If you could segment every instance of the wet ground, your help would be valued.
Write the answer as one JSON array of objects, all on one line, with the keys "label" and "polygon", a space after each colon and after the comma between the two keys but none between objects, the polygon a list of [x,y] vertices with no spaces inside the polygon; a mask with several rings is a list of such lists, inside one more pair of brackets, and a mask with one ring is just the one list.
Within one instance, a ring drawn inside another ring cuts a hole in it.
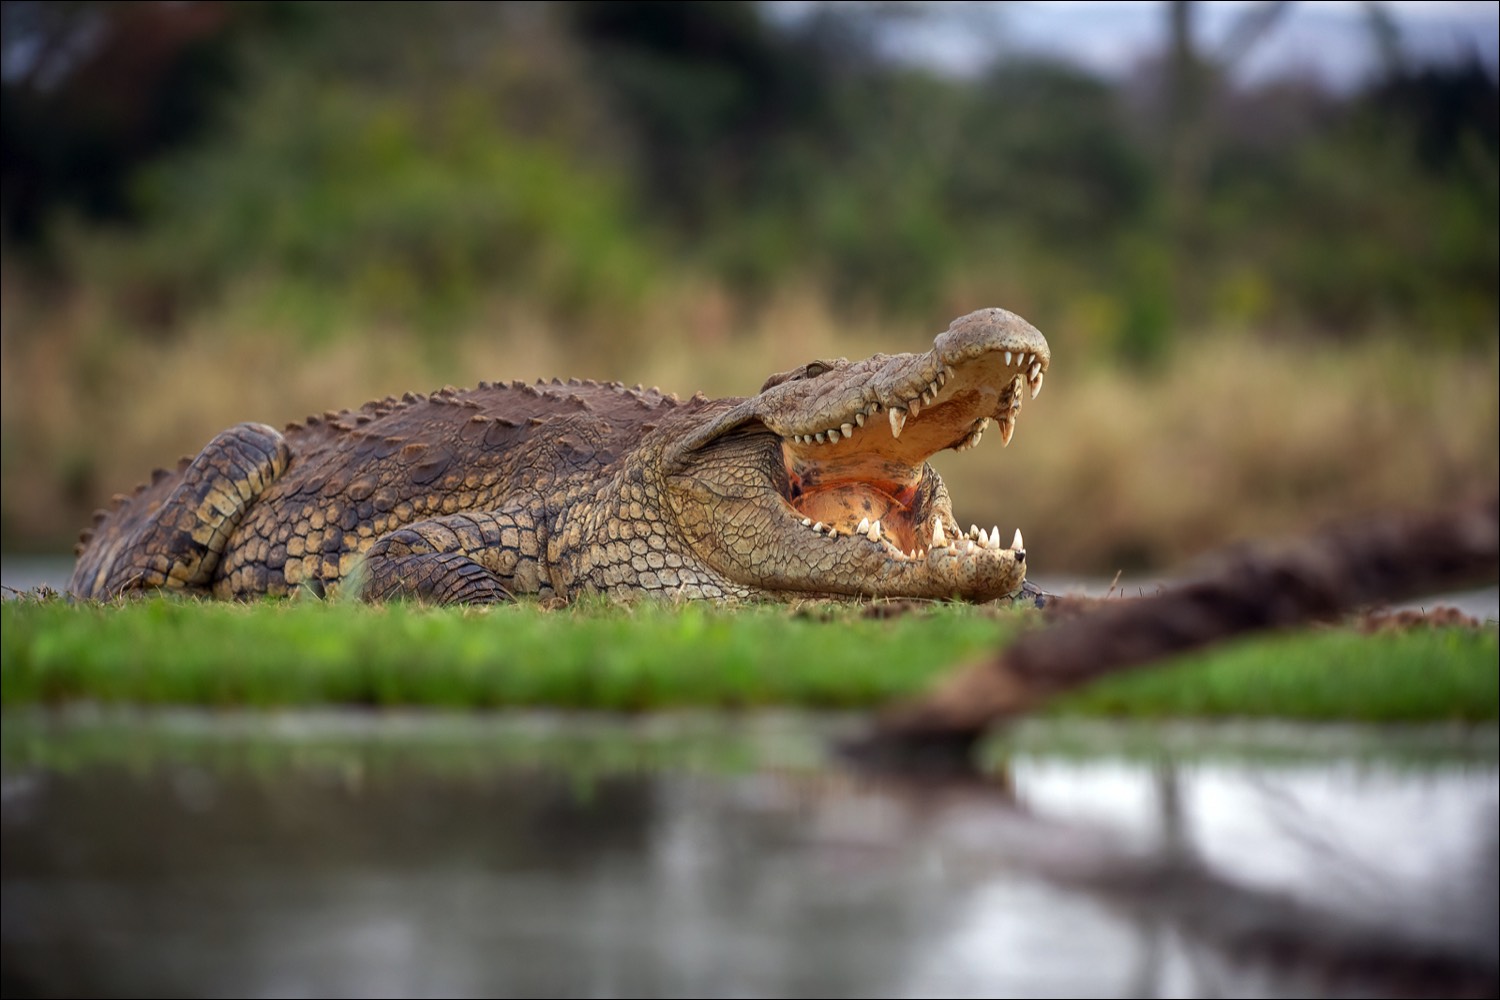
[{"label": "wet ground", "polygon": [[845,769],[827,748],[860,720],[810,715],[676,715],[641,720],[553,715],[111,713],[7,712],[0,729],[4,782],[0,955],[5,995],[532,995],[1235,996],[1494,995],[1497,980],[1500,741],[1494,729],[1027,723],[986,747],[986,776],[961,782],[886,778]]}]

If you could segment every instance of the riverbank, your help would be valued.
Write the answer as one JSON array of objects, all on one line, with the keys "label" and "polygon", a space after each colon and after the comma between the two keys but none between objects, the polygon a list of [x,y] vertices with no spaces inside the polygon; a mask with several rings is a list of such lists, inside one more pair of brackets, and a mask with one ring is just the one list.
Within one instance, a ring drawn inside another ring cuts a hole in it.
[{"label": "riverbank", "polygon": [[[105,703],[258,707],[336,705],[473,708],[542,706],[619,711],[786,706],[867,710],[915,694],[950,669],[993,650],[1041,618],[1021,609],[903,602],[888,616],[881,607],[814,602],[724,609],[701,604],[616,606],[590,600],[556,611],[528,602],[486,609],[293,601],[235,604],[156,598],[105,605],[74,606],[60,599],[25,598],[0,605],[4,705],[85,700]],[[1378,721],[1482,720],[1500,717],[1495,628],[1419,628],[1387,635],[1323,627],[1260,637],[1180,658],[1159,669],[1110,678],[1057,701],[1054,711],[1097,716],[1260,717]]]}]

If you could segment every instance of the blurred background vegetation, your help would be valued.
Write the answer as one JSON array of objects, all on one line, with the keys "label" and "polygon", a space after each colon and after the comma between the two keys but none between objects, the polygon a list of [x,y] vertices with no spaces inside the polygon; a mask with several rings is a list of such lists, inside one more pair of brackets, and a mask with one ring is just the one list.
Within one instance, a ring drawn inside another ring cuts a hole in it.
[{"label": "blurred background vegetation", "polygon": [[1425,63],[1410,56],[1389,10],[1366,5],[1379,69],[1351,88],[1292,73],[1247,82],[1234,70],[1298,5],[1246,4],[1223,45],[1203,43],[1193,3],[1159,4],[1160,44],[1119,77],[1005,45],[976,73],[894,59],[881,40],[932,15],[924,4],[799,4],[795,17],[759,3],[7,3],[3,4],[3,196],[0,207],[3,452],[0,539],[7,551],[64,551],[95,506],[239,419],[276,423],[410,389],[552,375],[639,380],[678,392],[746,395],[768,374],[816,357],[924,349],[954,315],[1000,304],[1031,319],[1053,344],[1054,370],[1011,445],[938,458],[962,520],[1023,527],[1040,573],[1162,569],[1206,547],[1343,513],[1427,504],[1496,485],[1500,257],[1500,100],[1493,68],[1478,56]]}]

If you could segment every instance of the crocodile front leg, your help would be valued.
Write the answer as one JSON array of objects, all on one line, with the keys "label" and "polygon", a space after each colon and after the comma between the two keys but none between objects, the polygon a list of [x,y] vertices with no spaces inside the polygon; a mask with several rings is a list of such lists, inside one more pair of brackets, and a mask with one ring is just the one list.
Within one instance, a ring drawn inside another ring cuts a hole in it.
[{"label": "crocodile front leg", "polygon": [[80,559],[68,588],[75,596],[99,599],[111,598],[130,590],[154,588],[200,592],[209,586],[230,538],[250,504],[286,470],[290,454],[281,433],[261,423],[242,423],[217,435],[181,472],[181,479],[161,504],[132,523],[130,511],[123,514],[127,519],[106,538],[100,538]]},{"label": "crocodile front leg", "polygon": [[462,513],[414,523],[379,538],[364,555],[360,596],[370,601],[407,597],[434,603],[496,603],[509,600],[520,592],[552,597],[553,589],[540,557],[544,549],[533,514],[523,509],[509,508],[503,511]]}]

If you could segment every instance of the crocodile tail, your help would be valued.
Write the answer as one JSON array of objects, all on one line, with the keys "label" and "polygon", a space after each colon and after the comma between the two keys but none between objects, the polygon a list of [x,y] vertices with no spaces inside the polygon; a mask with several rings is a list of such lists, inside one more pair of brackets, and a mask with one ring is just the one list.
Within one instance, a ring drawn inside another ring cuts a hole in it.
[{"label": "crocodile tail", "polygon": [[259,494],[282,474],[291,458],[283,435],[262,423],[237,424],[215,436],[197,456],[180,464],[176,474],[160,470],[131,497],[120,497],[85,544],[68,589],[76,597],[103,599],[131,590],[156,588],[201,593],[211,582],[221,557],[242,516]]},{"label": "crocodile tail", "polygon": [[106,579],[129,540],[137,537],[142,527],[161,506],[181,481],[192,460],[192,456],[183,456],[173,470],[160,468],[153,470],[150,482],[139,484],[131,494],[115,494],[109,507],[94,511],[90,526],[81,531],[74,549],[76,564],[67,588],[68,593],[77,598],[100,599],[110,596],[100,591],[96,582]]}]

